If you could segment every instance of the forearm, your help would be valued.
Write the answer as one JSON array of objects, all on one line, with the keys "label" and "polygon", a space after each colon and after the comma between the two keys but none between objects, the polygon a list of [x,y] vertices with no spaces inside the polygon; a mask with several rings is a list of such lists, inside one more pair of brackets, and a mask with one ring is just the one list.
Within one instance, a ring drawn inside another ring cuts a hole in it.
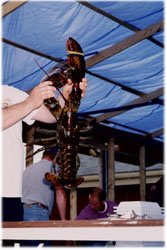
[{"label": "forearm", "polygon": [[61,220],[65,220],[66,218],[66,202],[67,204],[66,194],[63,188],[63,187],[61,188],[56,188],[56,201],[58,209],[61,219]]},{"label": "forearm", "polygon": [[28,102],[25,99],[25,101],[15,104],[6,108],[2,109],[2,128],[3,130],[8,128],[18,122],[26,117],[33,109],[32,104]]}]

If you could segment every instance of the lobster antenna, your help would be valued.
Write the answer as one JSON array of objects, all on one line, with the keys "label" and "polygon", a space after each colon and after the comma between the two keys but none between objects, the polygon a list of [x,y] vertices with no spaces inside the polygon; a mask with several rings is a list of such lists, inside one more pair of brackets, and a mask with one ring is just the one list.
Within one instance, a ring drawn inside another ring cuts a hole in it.
[{"label": "lobster antenna", "polygon": [[48,73],[42,68],[36,59],[35,57],[34,59],[39,68],[49,77]]},{"label": "lobster antenna", "polygon": [[[39,68],[49,77],[48,73],[42,68],[36,59],[35,57],[34,59]],[[61,95],[65,102],[67,102],[67,101],[59,89],[60,88],[56,88],[58,91],[60,95]]]}]

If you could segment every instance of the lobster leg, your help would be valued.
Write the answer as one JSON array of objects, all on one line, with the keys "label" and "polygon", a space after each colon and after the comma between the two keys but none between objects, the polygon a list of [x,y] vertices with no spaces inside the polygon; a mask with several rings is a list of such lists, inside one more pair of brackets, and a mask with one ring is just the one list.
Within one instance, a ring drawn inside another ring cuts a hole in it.
[{"label": "lobster leg", "polygon": [[61,178],[60,180],[59,177],[54,173],[48,172],[46,173],[45,174],[45,178],[49,181],[55,186],[58,186],[63,185],[68,188],[76,187],[81,184],[84,180],[84,178],[82,177],[78,177],[71,181],[70,179],[69,184],[67,180],[65,181],[64,182]]},{"label": "lobster leg", "polygon": [[46,173],[45,174],[45,178],[49,181],[55,186],[60,186],[60,184],[61,184],[59,179],[57,175],[54,173],[48,172]]}]

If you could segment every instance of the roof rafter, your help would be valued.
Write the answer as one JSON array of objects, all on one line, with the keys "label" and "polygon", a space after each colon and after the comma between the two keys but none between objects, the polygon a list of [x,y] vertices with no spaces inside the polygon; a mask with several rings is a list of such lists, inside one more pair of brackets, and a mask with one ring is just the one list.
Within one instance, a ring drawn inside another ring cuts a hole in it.
[{"label": "roof rafter", "polygon": [[7,15],[21,6],[27,2],[28,2],[27,0],[23,1],[17,1],[11,0],[7,2],[2,5],[2,17],[6,16]]},{"label": "roof rafter", "polygon": [[[129,126],[116,122],[112,121],[113,122],[109,122],[111,123],[117,126],[119,126],[130,130],[134,132],[140,133],[144,134],[141,136],[144,136],[145,139],[152,138],[152,139],[156,137],[160,136],[164,134],[164,129],[162,128],[151,133],[148,132],[143,130],[139,129]],[[107,124],[108,122],[106,121],[103,122]]]},{"label": "roof rafter", "polygon": [[91,57],[86,60],[86,64],[87,68],[88,68],[110,57],[117,54],[126,49],[136,44],[154,34],[162,29],[163,29],[164,24],[163,21],[161,21],[144,29],[130,36],[122,41],[103,50],[97,54]]},{"label": "roof rafter", "polygon": [[87,73],[91,75],[101,79],[105,81],[109,82],[120,87],[124,90],[128,92],[142,97],[143,95],[144,97],[145,93],[138,90],[122,84],[106,77],[99,75],[101,74],[96,74],[96,73],[89,71],[91,70],[86,70]]},{"label": "roof rafter", "polygon": [[[111,14],[106,12],[101,9],[100,9],[92,4],[89,3],[85,1],[77,1],[81,4],[98,13],[104,16],[121,25],[131,30],[136,32],[140,30],[142,30],[133,25],[118,18]],[[148,37],[147,39],[151,41],[157,45],[161,47],[165,47],[164,46],[163,44],[152,37]]]},{"label": "roof rafter", "polygon": [[[140,104],[146,102],[151,101],[157,98],[158,97],[162,96],[164,93],[164,88],[161,88],[157,90],[145,95],[145,97],[141,97],[136,99],[133,101],[128,103],[127,105],[131,105]],[[99,123],[105,120],[118,115],[122,113],[127,111],[126,109],[124,110],[112,112],[110,112],[106,114],[101,115],[95,118],[92,118],[93,121],[95,119],[97,123]]]},{"label": "roof rafter", "polygon": [[150,132],[148,136],[152,138],[154,138],[160,136],[164,134],[164,128],[160,128],[162,129],[159,129],[151,133]]},{"label": "roof rafter", "polygon": [[[142,34],[144,34],[144,35],[150,33],[149,30],[150,28],[150,32],[154,27],[158,29],[157,25],[154,25],[148,28],[143,30],[143,31],[139,31],[134,35],[115,45],[110,47],[91,57],[86,60],[86,66],[92,66],[100,61],[101,61],[107,58],[108,57],[118,53],[124,49],[128,48],[128,47],[133,45],[134,39],[136,44],[138,41],[136,35],[140,32],[142,38]],[[6,43],[19,48],[46,58],[54,61],[59,62],[63,61],[60,58],[56,58],[48,55],[41,52],[25,46],[14,42],[4,38],[2,38],[2,41]],[[140,91],[134,89],[123,85],[120,83],[99,75],[90,71],[86,70],[87,73],[91,75],[93,75],[99,78],[112,83],[133,94],[143,97],[144,95],[144,93]],[[14,2],[18,4],[16,4],[15,8],[19,7],[22,4],[26,3],[28,1],[23,1],[21,2]],[[14,1],[10,2],[8,2],[12,4],[13,2]],[[10,8],[8,11],[12,11]],[[139,41],[142,40],[140,37]],[[163,24],[162,25],[160,28],[162,28]],[[93,64],[92,62],[93,59]],[[132,45],[131,43],[132,41]],[[128,44],[129,42],[129,46]]]},{"label": "roof rafter", "polygon": [[[148,132],[147,132],[143,130],[139,129],[129,126],[116,122],[112,122],[113,125],[114,123],[114,125],[122,127],[130,130],[136,133],[137,132],[138,133],[142,133],[143,135],[141,136],[145,136],[143,137],[148,136]],[[107,124],[107,120],[106,122],[103,122]]]},{"label": "roof rafter", "polygon": [[[40,56],[56,62],[59,62],[64,61],[59,58],[54,57],[47,54],[45,54],[39,51],[35,50],[31,48],[15,42],[7,39],[6,38],[2,38],[2,41],[5,43],[18,48]],[[94,73],[90,71],[86,70],[87,73],[91,75],[96,76],[96,77],[104,80],[111,83],[121,87],[123,89],[131,93],[139,96],[143,96],[145,94],[142,92],[129,87],[125,86],[120,83],[99,75],[99,74]]]},{"label": "roof rafter", "polygon": [[145,102],[144,100],[143,102],[138,104],[126,105],[114,108],[102,109],[101,110],[89,111],[82,113],[78,113],[79,115],[84,116],[93,115],[95,114],[106,113],[119,111],[123,111],[124,112],[134,108],[142,107],[147,106],[153,105],[157,104],[164,105],[164,101],[163,100],[159,100],[158,98],[155,99],[150,102],[150,101]]},{"label": "roof rafter", "polygon": [[12,41],[5,38],[2,38],[2,41],[7,44],[11,45],[20,49],[22,49],[29,52],[40,56],[48,59],[54,61],[59,62],[64,61],[59,58],[56,58],[49,55],[43,53],[39,51],[35,50],[31,48],[18,43]]}]

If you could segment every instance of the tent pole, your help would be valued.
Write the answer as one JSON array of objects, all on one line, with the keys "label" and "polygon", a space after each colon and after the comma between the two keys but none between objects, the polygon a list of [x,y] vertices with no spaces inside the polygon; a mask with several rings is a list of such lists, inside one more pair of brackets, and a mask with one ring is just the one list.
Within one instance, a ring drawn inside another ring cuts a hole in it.
[{"label": "tent pole", "polygon": [[139,159],[140,171],[139,169],[140,175],[140,199],[141,201],[145,201],[146,197],[146,178],[145,163],[145,146],[140,146],[139,151]]},{"label": "tent pole", "polygon": [[70,220],[72,220],[76,218],[77,214],[77,193],[76,188],[71,188],[70,191]]},{"label": "tent pole", "polygon": [[115,153],[114,139],[110,139],[109,141],[108,148],[108,199],[111,200],[115,200],[115,155],[114,157]]}]

